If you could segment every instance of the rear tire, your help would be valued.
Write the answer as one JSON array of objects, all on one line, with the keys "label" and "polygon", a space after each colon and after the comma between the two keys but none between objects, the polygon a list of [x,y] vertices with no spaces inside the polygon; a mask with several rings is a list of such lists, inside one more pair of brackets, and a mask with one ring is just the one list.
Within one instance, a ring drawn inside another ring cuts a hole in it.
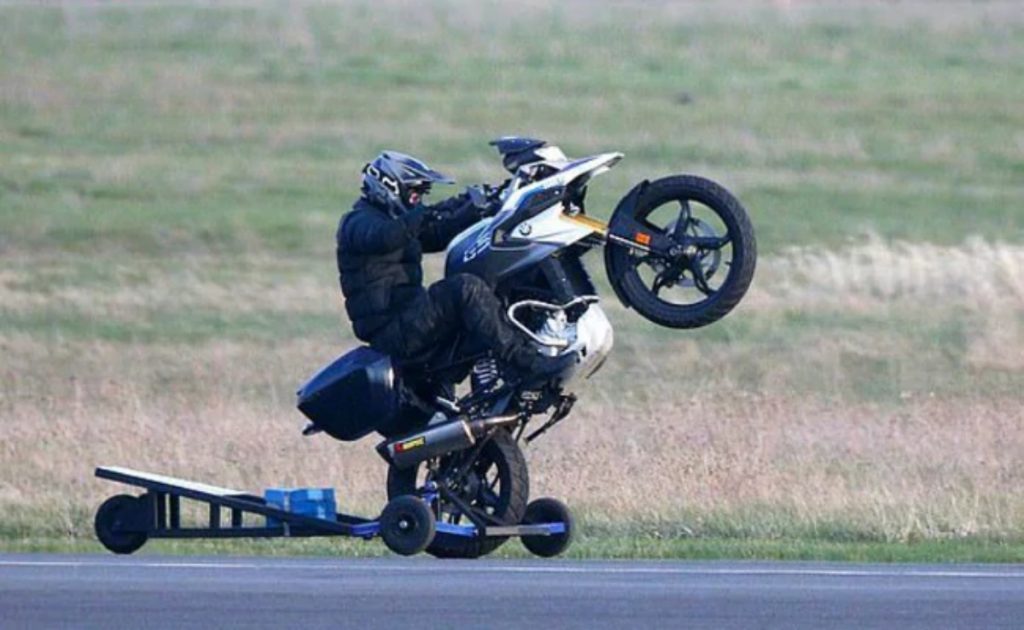
[{"label": "rear tire", "polygon": [[[496,468],[500,486],[497,496],[498,501],[489,514],[506,523],[518,524],[525,513],[529,494],[529,481],[526,461],[519,446],[507,431],[499,428],[481,452],[481,458],[488,457]],[[506,537],[483,538],[479,537],[469,538],[439,531],[425,551],[438,558],[459,558],[468,559],[481,557],[494,551],[506,541]],[[392,466],[388,470],[387,488],[389,498],[416,493],[421,484],[417,479],[423,464],[403,469]],[[443,510],[440,516],[445,517]]]},{"label": "rear tire", "polygon": [[[726,278],[718,288],[698,302],[691,304],[676,304],[660,298],[657,289],[648,286],[638,271],[639,267],[632,248],[626,245],[609,242],[605,247],[605,264],[609,279],[620,299],[647,319],[662,326],[681,329],[702,327],[721,319],[738,304],[751,284],[756,264],[756,244],[753,228],[746,210],[737,199],[722,186],[705,178],[689,175],[678,175],[657,180],[647,185],[634,208],[630,209],[620,202],[614,214],[633,211],[630,219],[643,222],[656,210],[674,202],[693,201],[710,210],[728,231],[731,258]],[[659,225],[650,228],[660,230]]]},{"label": "rear tire", "polygon": [[131,495],[123,494],[114,496],[108,499],[98,508],[94,521],[94,527],[97,538],[104,547],[115,554],[127,555],[136,551],[147,542],[148,537],[145,532],[127,531],[123,529],[141,521],[142,512],[147,507],[144,499]]}]

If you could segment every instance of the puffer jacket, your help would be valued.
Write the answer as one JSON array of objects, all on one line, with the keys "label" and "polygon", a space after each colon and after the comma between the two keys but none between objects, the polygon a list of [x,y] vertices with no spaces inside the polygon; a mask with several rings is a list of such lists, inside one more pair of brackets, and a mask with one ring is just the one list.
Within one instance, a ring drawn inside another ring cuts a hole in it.
[{"label": "puffer jacket", "polygon": [[336,237],[337,247],[336,253],[341,289],[345,299],[345,307],[357,338],[367,342],[396,316],[424,296],[422,264],[422,254],[443,251],[456,235],[479,219],[479,210],[462,194],[431,206],[421,205],[397,219],[364,198],[359,199],[341,219]]}]

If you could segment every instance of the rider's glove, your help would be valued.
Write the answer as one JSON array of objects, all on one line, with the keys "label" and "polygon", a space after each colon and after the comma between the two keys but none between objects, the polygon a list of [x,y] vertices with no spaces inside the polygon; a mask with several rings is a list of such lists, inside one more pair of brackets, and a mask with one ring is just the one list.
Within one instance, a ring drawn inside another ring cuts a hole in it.
[{"label": "rider's glove", "polygon": [[486,209],[489,205],[489,187],[485,184],[475,185],[466,188],[465,194],[472,205],[478,209]]},{"label": "rider's glove", "polygon": [[501,204],[499,197],[499,189],[494,188],[486,184],[481,184],[467,187],[466,194],[470,202],[481,216],[492,216],[500,208]]}]

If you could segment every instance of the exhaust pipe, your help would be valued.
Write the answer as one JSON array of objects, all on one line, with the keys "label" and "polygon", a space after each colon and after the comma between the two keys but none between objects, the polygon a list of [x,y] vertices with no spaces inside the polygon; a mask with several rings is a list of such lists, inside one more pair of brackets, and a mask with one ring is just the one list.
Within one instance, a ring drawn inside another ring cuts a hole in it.
[{"label": "exhaust pipe", "polygon": [[378,452],[385,460],[399,468],[407,468],[428,459],[471,447],[492,428],[513,424],[520,418],[516,415],[507,415],[468,421],[461,417],[454,420],[397,438],[380,443],[377,448]]}]

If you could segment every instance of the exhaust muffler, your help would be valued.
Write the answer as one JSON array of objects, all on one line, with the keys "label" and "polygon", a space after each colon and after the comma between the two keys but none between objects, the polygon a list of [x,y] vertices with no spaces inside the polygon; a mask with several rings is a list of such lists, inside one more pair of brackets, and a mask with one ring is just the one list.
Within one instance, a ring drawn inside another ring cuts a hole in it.
[{"label": "exhaust muffler", "polygon": [[471,447],[491,428],[513,424],[518,420],[518,415],[507,415],[469,421],[462,417],[403,436],[380,443],[377,448],[379,454],[386,460],[399,468],[407,468],[428,459]]}]

